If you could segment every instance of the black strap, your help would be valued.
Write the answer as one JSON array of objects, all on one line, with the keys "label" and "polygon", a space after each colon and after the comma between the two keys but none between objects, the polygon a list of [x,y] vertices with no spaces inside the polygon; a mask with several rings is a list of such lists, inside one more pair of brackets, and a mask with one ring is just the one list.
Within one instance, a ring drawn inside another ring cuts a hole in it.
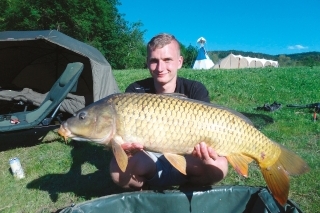
[{"label": "black strap", "polygon": [[268,191],[267,189],[263,188],[258,194],[260,198],[263,202],[265,206],[268,210],[271,213],[279,213],[281,212],[276,203],[274,199]]}]

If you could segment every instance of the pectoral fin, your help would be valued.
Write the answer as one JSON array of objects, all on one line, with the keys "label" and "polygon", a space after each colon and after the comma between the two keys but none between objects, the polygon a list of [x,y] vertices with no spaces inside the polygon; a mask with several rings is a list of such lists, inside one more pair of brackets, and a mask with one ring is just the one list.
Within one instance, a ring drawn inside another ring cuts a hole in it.
[{"label": "pectoral fin", "polygon": [[185,175],[186,175],[186,161],[185,157],[180,155],[169,153],[164,153],[165,158],[169,161],[172,166],[174,167],[180,172]]},{"label": "pectoral fin", "polygon": [[117,163],[122,172],[125,172],[126,168],[128,164],[128,157],[124,150],[121,146],[121,144],[114,139],[112,139],[111,142],[113,153],[115,157]]},{"label": "pectoral fin", "polygon": [[237,172],[239,174],[245,177],[248,177],[248,164],[252,162],[253,160],[253,159],[247,156],[240,154],[232,154],[228,156],[225,157],[229,160],[228,161],[233,167]]}]

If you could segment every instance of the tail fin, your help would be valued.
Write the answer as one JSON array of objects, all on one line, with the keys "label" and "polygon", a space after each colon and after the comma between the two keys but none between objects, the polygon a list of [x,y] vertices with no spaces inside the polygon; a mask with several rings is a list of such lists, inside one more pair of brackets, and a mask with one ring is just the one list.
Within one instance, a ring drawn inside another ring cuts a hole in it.
[{"label": "tail fin", "polygon": [[263,176],[270,190],[275,198],[281,205],[285,205],[287,201],[288,197],[289,189],[289,175],[297,175],[302,174],[310,170],[304,160],[294,153],[281,146],[281,153],[278,160],[271,166],[267,168],[261,168]]}]

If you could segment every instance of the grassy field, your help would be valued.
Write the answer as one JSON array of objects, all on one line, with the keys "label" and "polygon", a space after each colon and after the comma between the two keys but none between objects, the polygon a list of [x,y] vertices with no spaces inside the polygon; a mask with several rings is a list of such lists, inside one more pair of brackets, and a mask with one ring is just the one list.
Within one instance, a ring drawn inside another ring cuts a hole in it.
[{"label": "grassy field", "polygon": [[[188,69],[184,69],[179,72],[180,76],[203,82],[210,92],[211,101],[242,112],[249,117],[260,130],[271,139],[287,147],[300,155],[309,165],[311,169],[309,173],[296,177],[292,177],[289,198],[299,204],[302,210],[307,213],[320,212],[320,197],[320,114],[318,120],[313,121],[311,109],[286,108],[286,104],[306,104],[320,102],[320,67],[295,67],[293,68],[277,68],[226,70],[195,71]],[[9,149],[0,144],[0,212],[55,212],[69,205],[105,195],[122,192],[124,191],[112,183],[108,173],[108,166],[112,153],[103,147],[88,143],[72,142],[66,145],[60,138],[46,143],[35,140],[30,146],[24,147],[17,146]],[[249,170],[249,178],[245,179],[236,174],[231,167],[227,178],[218,185],[238,185],[265,186],[265,182],[257,166],[252,163]],[[114,74],[122,92],[128,84],[136,80],[149,76],[148,70],[129,70],[119,71],[115,70]],[[26,174],[26,178],[21,180],[15,180],[10,172],[8,160],[13,157],[19,157]],[[258,111],[254,109],[266,103],[272,104],[275,100],[283,105],[280,109],[273,112]],[[16,143],[16,138],[12,137],[12,143]]]}]

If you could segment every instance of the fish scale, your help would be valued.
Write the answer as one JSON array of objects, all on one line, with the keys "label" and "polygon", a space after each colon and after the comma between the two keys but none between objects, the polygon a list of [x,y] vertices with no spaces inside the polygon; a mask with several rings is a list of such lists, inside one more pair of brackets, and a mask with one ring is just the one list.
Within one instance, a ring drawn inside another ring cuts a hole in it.
[{"label": "fish scale", "polygon": [[62,124],[58,132],[66,138],[70,137],[76,140],[84,140],[91,141],[108,146],[112,146],[117,163],[123,172],[126,168],[128,159],[121,145],[128,143],[138,143],[143,145],[144,149],[163,153],[170,163],[185,175],[185,168],[181,167],[185,164],[185,159],[175,154],[190,154],[197,144],[204,141],[207,145],[211,147],[221,156],[225,156],[238,173],[246,177],[248,176],[248,165],[251,161],[255,160],[259,166],[269,188],[278,202],[283,205],[287,200],[289,189],[289,174],[295,175],[304,173],[309,170],[308,165],[297,155],[271,140],[254,127],[244,116],[237,112],[223,107],[203,102],[192,100],[178,94],[165,94],[159,95],[153,94],[126,93],[111,95],[86,107]]},{"label": "fish scale", "polygon": [[[121,135],[125,135],[129,141],[134,135],[146,147],[151,150],[157,150],[161,152],[170,151],[170,152],[181,153],[191,152],[194,146],[201,141],[205,141],[208,145],[213,147],[219,153],[223,155],[228,155],[233,149],[240,150],[250,156],[258,156],[261,154],[256,152],[257,149],[252,149],[246,141],[262,141],[258,145],[262,145],[261,149],[265,149],[263,154],[272,156],[276,147],[267,149],[263,148],[264,140],[271,141],[265,137],[257,140],[256,137],[263,136],[252,132],[250,128],[248,132],[247,124],[242,120],[228,111],[219,109],[213,110],[211,106],[201,105],[195,102],[178,101],[168,96],[164,96],[156,99],[152,96],[145,96],[141,98],[132,96],[134,97],[128,99],[116,98],[112,100],[120,120],[123,120],[122,125],[117,127],[117,131]],[[185,148],[180,147],[182,140]],[[148,131],[142,131],[149,125]],[[145,119],[147,114],[151,119]],[[183,134],[174,134],[177,132],[183,132]]]}]

